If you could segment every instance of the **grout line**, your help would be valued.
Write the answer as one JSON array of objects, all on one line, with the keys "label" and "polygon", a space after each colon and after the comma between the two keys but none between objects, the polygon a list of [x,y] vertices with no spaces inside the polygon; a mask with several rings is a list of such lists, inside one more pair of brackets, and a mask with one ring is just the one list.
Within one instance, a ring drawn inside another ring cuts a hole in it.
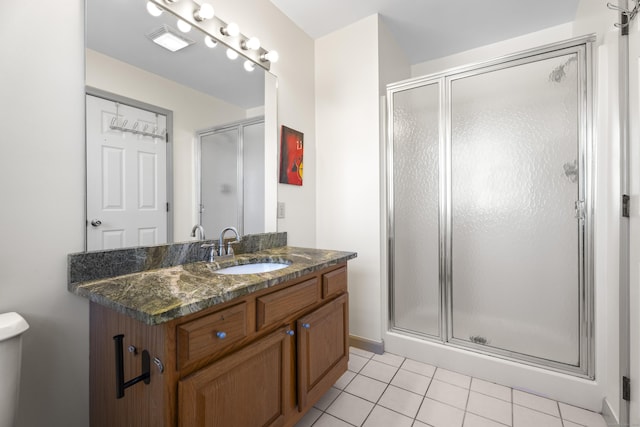
[{"label": "grout line", "polygon": [[513,388],[510,389],[511,401],[511,425],[514,426],[515,424],[515,419],[514,421],[515,416],[514,415],[514,393]]}]

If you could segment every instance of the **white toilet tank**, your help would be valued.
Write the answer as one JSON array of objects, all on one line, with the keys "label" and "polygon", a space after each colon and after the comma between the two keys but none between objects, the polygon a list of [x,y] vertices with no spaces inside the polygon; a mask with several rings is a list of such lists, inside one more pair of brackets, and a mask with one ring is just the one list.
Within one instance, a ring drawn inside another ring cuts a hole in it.
[{"label": "white toilet tank", "polygon": [[0,427],[13,427],[18,401],[18,396],[20,379],[22,335],[29,327],[25,319],[15,312],[0,314]]}]

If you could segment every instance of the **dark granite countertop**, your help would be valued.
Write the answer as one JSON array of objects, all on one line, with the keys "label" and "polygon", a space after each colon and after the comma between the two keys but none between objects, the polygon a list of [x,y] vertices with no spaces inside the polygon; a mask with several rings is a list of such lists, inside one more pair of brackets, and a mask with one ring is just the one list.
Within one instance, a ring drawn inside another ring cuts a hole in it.
[{"label": "dark granite countertop", "polygon": [[[69,284],[69,290],[73,293],[151,325],[163,323],[210,307],[284,282],[354,258],[358,255],[353,252],[346,252],[283,246],[250,253],[237,255],[232,259],[212,263],[204,262],[197,262],[103,279]],[[276,271],[256,274],[228,275],[216,274],[215,270],[235,265],[253,263],[256,262],[279,262],[291,264],[287,267]]]}]

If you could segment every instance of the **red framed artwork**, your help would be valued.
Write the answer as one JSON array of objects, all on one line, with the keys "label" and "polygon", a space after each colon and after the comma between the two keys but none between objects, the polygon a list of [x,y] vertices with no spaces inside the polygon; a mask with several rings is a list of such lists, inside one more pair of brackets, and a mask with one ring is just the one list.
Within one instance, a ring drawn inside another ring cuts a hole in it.
[{"label": "red framed artwork", "polygon": [[303,154],[304,148],[303,133],[282,125],[281,138],[280,167],[279,182],[281,183],[301,186],[303,182]]}]

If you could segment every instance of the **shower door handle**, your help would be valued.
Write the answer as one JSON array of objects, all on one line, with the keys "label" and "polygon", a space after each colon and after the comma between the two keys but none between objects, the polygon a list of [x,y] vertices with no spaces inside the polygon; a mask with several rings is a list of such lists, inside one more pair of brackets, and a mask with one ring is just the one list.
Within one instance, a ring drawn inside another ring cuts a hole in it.
[{"label": "shower door handle", "polygon": [[579,220],[584,220],[585,218],[585,202],[581,200],[577,200],[579,201],[575,201],[575,218]]}]

